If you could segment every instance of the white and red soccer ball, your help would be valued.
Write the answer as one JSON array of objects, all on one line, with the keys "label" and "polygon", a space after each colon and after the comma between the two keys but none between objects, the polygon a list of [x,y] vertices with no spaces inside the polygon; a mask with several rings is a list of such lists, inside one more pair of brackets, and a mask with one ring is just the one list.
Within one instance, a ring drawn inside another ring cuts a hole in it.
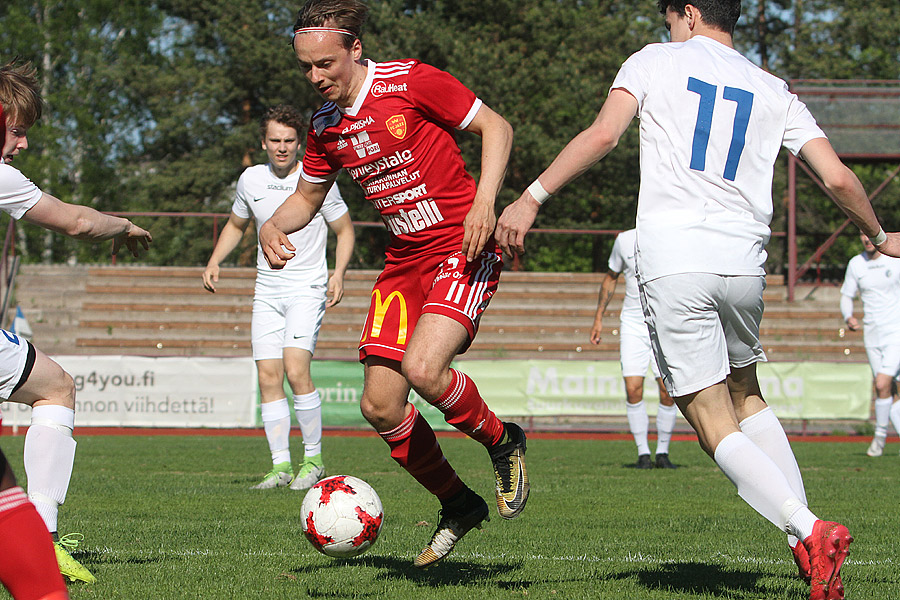
[{"label": "white and red soccer ball", "polygon": [[302,528],[306,537],[317,550],[331,557],[348,558],[360,555],[374,544],[379,534],[384,518],[381,501],[374,489],[361,479],[351,476],[339,475],[323,479],[310,488],[301,505]]}]

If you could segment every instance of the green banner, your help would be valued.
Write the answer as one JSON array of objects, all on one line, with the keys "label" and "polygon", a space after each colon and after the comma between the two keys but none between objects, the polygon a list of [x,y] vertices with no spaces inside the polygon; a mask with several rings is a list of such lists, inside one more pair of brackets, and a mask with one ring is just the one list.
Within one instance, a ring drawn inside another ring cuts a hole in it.
[{"label": "green banner", "polygon": [[[500,417],[525,416],[625,416],[625,393],[619,363],[614,361],[482,360],[459,360],[453,365],[473,378],[493,411]],[[869,418],[872,378],[868,365],[854,363],[774,362],[759,364],[759,378],[763,396],[779,417],[789,419],[844,419],[865,420]],[[323,401],[323,423],[330,427],[363,427],[367,425],[360,413],[359,404],[363,387],[363,368],[358,362],[312,361],[312,376]],[[412,392],[410,399],[435,429],[451,429],[443,420],[442,414]],[[645,383],[644,397],[649,414],[654,415],[658,402],[656,383],[649,371]]]}]

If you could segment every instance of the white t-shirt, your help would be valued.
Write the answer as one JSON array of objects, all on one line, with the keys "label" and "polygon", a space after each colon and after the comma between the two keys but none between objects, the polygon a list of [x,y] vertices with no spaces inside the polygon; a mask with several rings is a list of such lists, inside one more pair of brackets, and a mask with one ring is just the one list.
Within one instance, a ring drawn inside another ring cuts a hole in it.
[{"label": "white t-shirt", "polygon": [[900,259],[882,255],[870,260],[864,253],[854,257],[849,261],[841,291],[842,295],[853,298],[859,293],[863,306],[864,342],[866,346],[877,346],[881,344],[880,338],[896,337],[900,332]]},{"label": "white t-shirt", "polygon": [[825,136],[804,104],[789,91],[785,82],[762,70],[733,49],[702,35],[685,42],[650,44],[625,61],[611,88],[624,88],[637,99],[639,107],[641,151],[640,160],[641,180],[637,216],[637,269],[642,282],[677,273],[703,272],[725,275],[763,275],[773,209],[771,194],[773,167],[782,144],[796,155],[807,141]]},{"label": "white t-shirt", "polygon": [[[294,257],[281,269],[270,269],[260,246],[258,250],[255,296],[261,298],[279,298],[301,295],[304,288],[316,285],[327,285],[326,243],[327,235],[326,221],[333,222],[349,211],[342,198],[338,187],[335,183],[329,191],[320,210],[306,227],[287,236],[296,249]],[[232,211],[240,218],[254,218],[258,234],[260,228],[297,187],[300,169],[284,178],[277,178],[268,163],[247,168],[238,179]]]},{"label": "white t-shirt", "polygon": [[24,214],[38,202],[42,195],[42,191],[16,168],[10,165],[0,162],[0,209],[16,220],[20,219]]},{"label": "white t-shirt", "polygon": [[608,263],[609,270],[624,275],[625,285],[625,296],[620,315],[621,326],[625,327],[626,323],[638,325],[645,329],[643,312],[639,294],[635,266],[635,245],[636,233],[635,228],[621,232],[615,239]]}]

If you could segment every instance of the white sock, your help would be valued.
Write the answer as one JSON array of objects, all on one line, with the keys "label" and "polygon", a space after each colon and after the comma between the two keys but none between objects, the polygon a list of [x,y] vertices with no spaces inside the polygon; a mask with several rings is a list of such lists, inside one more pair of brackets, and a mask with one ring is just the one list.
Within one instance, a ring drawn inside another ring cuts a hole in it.
[{"label": "white sock", "polygon": [[289,446],[290,420],[290,412],[287,399],[283,398],[272,402],[262,403],[260,408],[266,436],[271,453],[273,465],[291,461]]},{"label": "white sock", "polygon": [[747,418],[740,422],[740,427],[743,433],[775,463],[784,475],[796,496],[808,505],[805,489],[799,467],[782,425],[771,408],[767,407],[761,411]]},{"label": "white sock", "polygon": [[294,395],[294,408],[303,438],[305,456],[313,456],[321,454],[322,448],[321,444],[322,434],[321,403],[319,392],[316,390],[310,393],[301,395]]},{"label": "white sock", "polygon": [[638,451],[638,455],[650,454],[648,439],[649,418],[643,400],[635,404],[626,403],[626,413],[630,431],[634,438]]},{"label": "white sock", "polygon": [[776,464],[742,432],[734,432],[725,437],[716,448],[714,454],[714,461],[737,488],[739,496],[764,517],[781,529],[803,539],[811,533],[811,525],[807,533],[806,528],[809,514],[816,519],[798,496],[794,493],[789,482]]},{"label": "white sock", "polygon": [[76,443],[72,437],[72,431],[74,427],[74,410],[59,405],[46,405],[33,408],[31,424],[25,436],[24,453],[24,462],[28,485],[28,495],[51,533],[57,532],[58,506],[64,503],[73,468]]},{"label": "white sock", "polygon": [[892,404],[890,411],[890,420],[896,432],[900,435],[900,402],[896,402]]},{"label": "white sock", "polygon": [[885,439],[887,435],[887,431],[890,418],[893,400],[890,396],[886,398],[879,398],[874,401],[875,422],[875,437]]},{"label": "white sock", "polygon": [[669,445],[677,418],[678,413],[678,409],[675,405],[667,406],[659,404],[656,419],[656,424],[658,439],[656,449],[656,454],[668,454]]}]

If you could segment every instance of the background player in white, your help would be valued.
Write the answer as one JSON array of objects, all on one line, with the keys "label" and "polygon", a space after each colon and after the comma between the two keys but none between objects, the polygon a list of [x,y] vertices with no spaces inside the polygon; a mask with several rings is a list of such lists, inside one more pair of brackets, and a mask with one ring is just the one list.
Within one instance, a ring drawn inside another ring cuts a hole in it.
[{"label": "background player in white", "polygon": [[619,276],[624,273],[625,285],[625,296],[620,314],[619,338],[621,367],[626,391],[626,413],[630,431],[634,437],[638,453],[637,469],[652,469],[648,439],[649,417],[643,400],[644,380],[648,367],[652,369],[658,385],[660,399],[656,420],[658,438],[656,448],[655,467],[660,468],[676,468],[669,459],[668,452],[678,410],[663,384],[656,361],[653,359],[649,332],[644,321],[635,269],[635,229],[630,229],[617,234],[608,262],[608,271],[601,284],[597,310],[590,334],[592,344],[599,344],[603,327],[603,315],[615,291]]},{"label": "background player in white", "polygon": [[810,164],[834,195],[839,205],[884,254],[900,255],[900,233],[885,234],[857,177],[842,163],[802,102],[789,92],[785,83],[755,66],[733,48],[732,32],[740,13],[740,0],[698,0],[694,2],[659,0],[673,43],[649,45],[625,61],[595,122],[575,138],[517,201],[505,209],[498,222],[497,239],[502,248],[522,253],[524,237],[545,200],[612,150],[635,115],[640,118],[641,180],[637,219],[637,268],[642,301],[654,349],[666,386],[699,437],[700,443],[751,506],[790,536],[802,576],[811,576],[811,599],[844,598],[840,572],[852,538],[844,525],[820,520],[808,509],[799,469],[781,424],[763,400],[756,375],[756,362],[766,360],[758,336],[763,303],[765,249],[772,215],[771,185],[774,165],[782,144]]},{"label": "background player in white", "polygon": [[861,235],[864,251],[849,261],[841,291],[840,310],[850,330],[857,331],[862,326],[853,314],[853,299],[858,293],[863,305],[864,344],[874,377],[876,422],[874,437],[867,451],[868,455],[874,457],[881,456],[885,445],[889,420],[900,433],[900,402],[895,402],[892,389],[900,373],[900,259],[887,256],[878,251],[867,236]]},{"label": "background player in white", "polygon": [[[62,541],[57,534],[58,508],[65,500],[72,472],[76,443],[72,436],[75,417],[75,389],[72,377],[56,363],[27,341],[0,329],[0,399],[33,406],[31,424],[25,438],[24,463],[28,484],[28,495],[46,524],[54,540],[57,559],[63,575],[90,583],[96,580],[94,576],[65,550],[74,547],[74,539],[63,536]],[[0,164],[0,209],[11,216],[80,240],[113,240],[113,255],[124,245],[135,256],[139,256],[141,248],[147,249],[152,236],[126,219],[102,214],[89,207],[65,203],[42,191],[11,164],[18,153],[28,148],[27,131],[42,114],[42,99],[34,70],[30,65],[10,63],[0,68],[0,138],[3,142]]]},{"label": "background player in white", "polygon": [[[251,328],[253,354],[257,365],[261,402],[261,413],[273,464],[272,469],[254,489],[268,489],[289,485],[296,490],[309,488],[325,475],[321,449],[322,424],[320,396],[311,379],[310,366],[325,309],[340,302],[343,294],[343,279],[354,248],[354,230],[347,208],[335,183],[308,227],[289,236],[296,256],[284,269],[271,270],[259,246]],[[297,158],[306,121],[294,107],[279,105],[268,110],[261,121],[262,148],[267,152],[268,163],[247,168],[239,179],[230,217],[223,229],[202,277],[206,289],[215,293],[220,263],[238,244],[252,218],[258,230],[297,187],[301,166]],[[285,373],[293,394],[293,405],[303,438],[305,454],[296,476],[293,472],[289,447],[290,411],[284,389]],[[332,276],[328,277],[326,258],[327,225],[336,233],[335,266]]]}]

